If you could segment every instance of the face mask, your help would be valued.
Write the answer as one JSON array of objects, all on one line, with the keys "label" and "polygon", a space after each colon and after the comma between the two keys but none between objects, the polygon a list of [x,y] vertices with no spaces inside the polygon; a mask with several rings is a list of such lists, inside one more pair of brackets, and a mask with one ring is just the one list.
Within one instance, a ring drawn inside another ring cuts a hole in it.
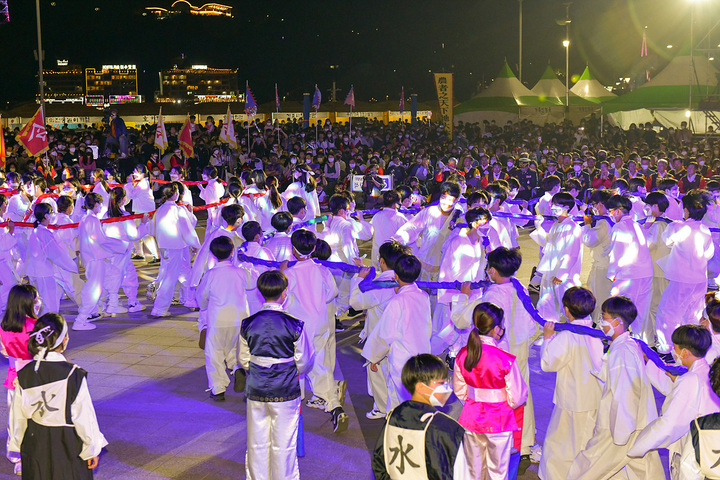
[{"label": "face mask", "polygon": [[445,196],[447,197],[441,197],[439,201],[439,205],[441,210],[445,212],[449,211],[452,207],[454,202],[453,198],[449,196]]},{"label": "face mask", "polygon": [[561,206],[555,205],[554,204],[551,208],[552,214],[557,217],[563,215],[565,212],[565,208]]},{"label": "face mask", "polygon": [[69,149],[70,153],[74,153],[76,149],[73,147],[72,147]]},{"label": "face mask", "polygon": [[33,310],[36,317],[40,315],[39,314],[42,308],[42,302],[40,298],[36,298],[36,299],[33,306]]},{"label": "face mask", "polygon": [[203,181],[208,181],[208,176],[204,174],[202,174],[202,177]]},{"label": "face mask", "polygon": [[176,174],[171,174],[170,177],[172,181],[176,181],[179,180],[179,176]]},{"label": "face mask", "polygon": [[142,174],[138,172],[134,172],[133,175],[133,177],[137,180],[143,179],[142,178]]},{"label": "face mask", "polygon": [[674,360],[677,365],[682,365],[682,363],[681,359],[674,348],[671,351],[672,356]]},{"label": "face mask", "polygon": [[292,164],[296,164],[297,163],[297,159],[296,158],[292,158],[291,161]]},{"label": "face mask", "polygon": [[644,164],[642,165],[641,166],[642,170],[646,171],[647,169],[648,171],[649,165]]},{"label": "face mask", "polygon": [[508,162],[507,164],[507,168],[510,169],[512,168],[514,164],[512,162]]},{"label": "face mask", "polygon": [[160,173],[158,170],[154,170],[156,171],[153,171],[153,175],[157,176],[161,174]]},{"label": "face mask", "polygon": [[350,168],[354,168],[355,166],[355,164],[353,163],[351,163],[349,164]]},{"label": "face mask", "polygon": [[651,216],[652,212],[652,210],[651,206],[647,205],[643,208],[643,211],[646,216]]},{"label": "face mask", "polygon": [[704,166],[705,162],[706,161],[702,160],[698,162],[700,166]]},{"label": "face mask", "polygon": [[[606,335],[611,336],[613,335],[615,328],[611,323],[601,318],[600,320],[600,324],[601,330],[602,328]],[[606,332],[604,327],[608,327],[610,329]]]},{"label": "face mask", "polygon": [[429,396],[429,400],[431,405],[437,408],[443,407],[449,398],[450,395],[453,391],[451,387],[446,383],[436,387]]},{"label": "face mask", "polygon": [[573,168],[575,172],[580,172],[582,170],[582,166],[580,165],[574,165],[574,167]]}]

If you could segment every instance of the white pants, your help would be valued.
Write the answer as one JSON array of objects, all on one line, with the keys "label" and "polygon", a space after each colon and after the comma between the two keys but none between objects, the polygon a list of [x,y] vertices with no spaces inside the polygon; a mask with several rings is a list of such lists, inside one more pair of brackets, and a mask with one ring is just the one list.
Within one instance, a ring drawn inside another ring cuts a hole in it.
[{"label": "white pants", "polygon": [[535,426],[534,407],[530,385],[529,376],[529,341],[526,341],[517,346],[509,348],[511,354],[516,355],[516,363],[520,371],[527,386],[528,392],[524,410],[522,430],[521,455],[526,455],[530,454],[530,447],[536,444],[535,435]]},{"label": "white pants", "polygon": [[55,276],[45,277],[36,277],[30,277],[31,284],[35,286],[42,301],[42,309],[41,307],[40,315],[51,312],[56,313],[60,311],[60,301],[61,291],[54,277]]},{"label": "white pants", "polygon": [[654,344],[654,332],[648,327],[648,315],[652,293],[652,277],[645,278],[616,280],[613,284],[611,291],[611,296],[625,296],[632,300],[636,308],[638,313],[636,318],[632,325],[632,330],[635,335],[650,345]]},{"label": "white pants", "polygon": [[338,290],[338,294],[333,301],[336,308],[335,316],[339,318],[347,312],[350,308],[349,301],[352,274],[347,273],[337,270],[333,270],[333,276]]},{"label": "white pants", "polygon": [[612,282],[607,277],[608,265],[599,265],[601,266],[592,265],[586,284],[593,293],[596,299],[596,306],[592,316],[594,322],[598,324],[601,316],[601,307],[603,302],[610,297],[610,293],[612,286]]},{"label": "white pants", "polygon": [[465,455],[472,478],[476,480],[507,480],[510,458],[513,442],[512,432],[490,433],[479,433],[467,431],[464,440]]},{"label": "white pants", "polygon": [[670,281],[662,296],[658,308],[656,320],[656,328],[658,339],[658,350],[662,353],[669,353],[672,348],[672,334],[677,327],[682,325],[699,323],[704,307],[704,297],[707,290],[707,281],[693,284]]},{"label": "white pants", "polygon": [[607,428],[594,431],[585,449],[578,454],[574,460],[568,473],[567,480],[604,480],[612,478],[635,480],[643,479],[650,480],[666,479],[657,449],[652,450],[641,458],[631,458],[627,456],[627,452],[634,442],[639,432],[635,431],[625,445],[616,445],[613,441],[611,432]]},{"label": "white pants", "polygon": [[[150,235],[147,235],[142,238],[134,242],[134,250],[138,255],[145,256],[145,251],[154,258],[158,258],[158,248],[157,243],[154,237]],[[135,220],[136,224],[140,224],[140,220]]]},{"label": "white pants", "polygon": [[262,402],[247,400],[247,431],[246,476],[248,480],[300,480],[296,449],[299,424],[301,399],[297,398],[286,402]]},{"label": "white pants", "polygon": [[128,299],[128,306],[137,304],[138,281],[136,269],[130,258],[130,252],[122,255],[115,255],[111,257],[106,268],[106,286],[109,304],[119,305],[119,291],[121,287]]},{"label": "white pants", "polygon": [[84,283],[79,274],[55,267],[55,278],[61,290],[79,307],[81,303],[81,293]]},{"label": "white pants", "polygon": [[377,366],[377,372],[372,371],[369,364],[367,365],[368,387],[368,394],[374,398],[374,408],[381,412],[386,413],[386,409],[388,396],[387,379],[387,359],[382,359]]},{"label": "white pants", "polygon": [[334,328],[334,324],[331,328],[328,321],[327,327],[313,336],[313,343],[315,350],[315,357],[311,370],[307,372],[306,377],[310,383],[313,394],[325,400],[325,404],[326,412],[331,412],[333,409],[341,406],[338,395],[337,384],[334,378],[334,374],[336,359],[336,342]]},{"label": "white pants", "polygon": [[[663,277],[654,276],[652,282],[651,300],[649,308],[647,325],[648,337],[654,339],[657,328],[656,327],[656,322],[658,309],[663,293],[668,285],[669,281]],[[656,341],[652,343],[648,343],[649,346],[653,346],[657,343]]]},{"label": "white pants", "polygon": [[0,318],[4,315],[7,305],[9,293],[13,286],[17,284],[17,280],[14,274],[11,266],[8,262],[2,261],[0,265]]},{"label": "white pants", "polygon": [[163,271],[163,277],[158,286],[152,314],[163,314],[167,312],[172,302],[175,287],[180,277],[183,270],[183,249],[162,249],[161,260],[161,267]]},{"label": "white pants", "polygon": [[584,449],[592,436],[597,414],[596,410],[585,412],[574,412],[563,409],[555,405],[551,415],[543,447],[542,456],[539,467],[538,475],[541,480],[565,479],[572,463],[576,456]]},{"label": "white pants", "polygon": [[230,382],[226,369],[234,371],[237,367],[237,344],[239,336],[239,328],[235,326],[224,327],[220,326],[215,326],[211,324],[207,329],[206,339],[204,352],[205,354],[205,367],[208,379],[208,386],[212,391],[213,395],[225,392]]},{"label": "white pants", "polygon": [[89,260],[85,262],[85,270],[86,280],[81,292],[81,303],[78,316],[76,320],[87,320],[90,316],[97,308],[98,303],[103,291],[103,283],[105,278],[106,266],[106,262],[103,258],[102,260]]}]

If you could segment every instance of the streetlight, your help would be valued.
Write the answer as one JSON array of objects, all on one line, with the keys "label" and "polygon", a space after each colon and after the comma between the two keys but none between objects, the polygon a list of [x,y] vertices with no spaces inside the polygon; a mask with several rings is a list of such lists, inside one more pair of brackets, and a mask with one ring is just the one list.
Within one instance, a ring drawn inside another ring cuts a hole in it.
[{"label": "streetlight", "polygon": [[522,84],[522,52],[523,42],[522,38],[523,28],[523,16],[522,18],[523,10],[523,0],[519,0],[519,60],[518,69],[519,79]]},{"label": "streetlight", "polygon": [[569,111],[569,48],[570,42],[566,38],[562,43],[565,48],[566,52],[566,107],[566,111]]}]

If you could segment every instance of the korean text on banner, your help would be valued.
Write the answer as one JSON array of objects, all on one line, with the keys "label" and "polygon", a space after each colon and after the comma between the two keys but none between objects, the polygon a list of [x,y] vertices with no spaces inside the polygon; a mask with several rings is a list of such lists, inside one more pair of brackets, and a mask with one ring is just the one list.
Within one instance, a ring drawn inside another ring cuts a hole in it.
[{"label": "korean text on banner", "polygon": [[445,125],[451,138],[452,138],[453,124],[453,73],[435,73],[435,81],[440,111],[440,122]]}]

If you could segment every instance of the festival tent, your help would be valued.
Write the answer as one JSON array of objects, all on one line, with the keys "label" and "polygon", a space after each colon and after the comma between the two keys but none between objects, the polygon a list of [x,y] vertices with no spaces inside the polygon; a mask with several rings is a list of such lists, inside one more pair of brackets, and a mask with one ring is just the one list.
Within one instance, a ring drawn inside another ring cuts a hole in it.
[{"label": "festival tent", "polygon": [[590,72],[589,67],[586,67],[580,78],[570,90],[574,94],[587,100],[596,103],[601,103],[612,99],[616,97],[616,95],[607,90],[601,83],[594,78]]},{"label": "festival tent", "polygon": [[[603,109],[608,115],[611,123],[627,128],[632,123],[657,122],[666,127],[679,127],[681,121],[687,120],[686,111],[689,107],[691,75],[691,58],[688,54],[673,58],[667,66],[651,80],[633,91],[604,103]],[[700,101],[706,98],[708,93],[717,93],[718,82],[717,77],[719,72],[703,56],[694,56],[692,63],[692,110],[697,109]],[[702,112],[694,111],[692,117],[693,125],[703,124],[705,116]]]},{"label": "festival tent", "polygon": [[[551,66],[549,64],[542,76],[532,90],[546,105],[549,104],[560,106],[565,105],[566,95],[566,86],[558,78]],[[589,106],[593,103],[573,93],[571,88],[569,95],[569,102],[571,106],[576,105]]]}]

